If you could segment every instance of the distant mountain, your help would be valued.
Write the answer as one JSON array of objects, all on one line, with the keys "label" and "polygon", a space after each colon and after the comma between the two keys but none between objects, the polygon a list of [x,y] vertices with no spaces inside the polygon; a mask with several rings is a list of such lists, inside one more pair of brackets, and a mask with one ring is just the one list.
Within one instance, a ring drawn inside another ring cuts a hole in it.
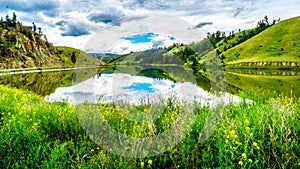
[{"label": "distant mountain", "polygon": [[109,56],[114,56],[118,54],[112,53],[88,53],[88,54],[97,58],[99,58]]},{"label": "distant mountain", "polygon": [[[52,43],[48,42],[47,37],[40,31],[33,31],[31,27],[23,25],[15,19],[9,19],[5,21],[0,20],[0,69],[32,68],[59,67],[74,67],[77,59],[80,53],[83,54],[84,52],[78,50],[73,48],[63,47],[56,48]],[[100,61],[89,55],[85,54],[85,57],[91,58],[87,60],[93,60],[93,64],[100,64]]]}]

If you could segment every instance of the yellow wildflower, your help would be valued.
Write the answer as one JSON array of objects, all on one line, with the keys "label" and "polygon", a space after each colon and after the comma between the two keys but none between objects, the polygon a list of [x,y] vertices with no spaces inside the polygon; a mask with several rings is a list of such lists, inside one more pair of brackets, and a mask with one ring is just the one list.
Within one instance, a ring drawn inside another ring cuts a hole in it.
[{"label": "yellow wildflower", "polygon": [[247,125],[249,125],[249,123],[250,123],[248,119],[245,119],[244,123]]},{"label": "yellow wildflower", "polygon": [[242,157],[245,158],[248,156],[244,153],[242,153]]},{"label": "yellow wildflower", "polygon": [[151,165],[152,164],[152,160],[148,160],[148,164]]},{"label": "yellow wildflower", "polygon": [[238,138],[238,135],[234,135],[234,138]]},{"label": "yellow wildflower", "polygon": [[253,142],[253,146],[257,147],[259,145],[255,142]]},{"label": "yellow wildflower", "polygon": [[230,142],[226,139],[225,142],[226,143]]},{"label": "yellow wildflower", "polygon": [[255,134],[251,133],[250,132],[250,136],[253,136]]},{"label": "yellow wildflower", "polygon": [[143,168],[144,166],[144,162],[141,162],[140,164]]},{"label": "yellow wildflower", "polygon": [[230,134],[231,133],[233,135],[237,134],[236,133],[235,130],[231,130]]},{"label": "yellow wildflower", "polygon": [[238,164],[241,165],[244,163],[241,161],[239,161]]},{"label": "yellow wildflower", "polygon": [[246,130],[249,131],[250,131],[250,127],[246,127]]},{"label": "yellow wildflower", "polygon": [[34,123],[34,126],[38,126],[38,123]]},{"label": "yellow wildflower", "polygon": [[248,159],[248,160],[251,164],[253,162],[252,159]]}]

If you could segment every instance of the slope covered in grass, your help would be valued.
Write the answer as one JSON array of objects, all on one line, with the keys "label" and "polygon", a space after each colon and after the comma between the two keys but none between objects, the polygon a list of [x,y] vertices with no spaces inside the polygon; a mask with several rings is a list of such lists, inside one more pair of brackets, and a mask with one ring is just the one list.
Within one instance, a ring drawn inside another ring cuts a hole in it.
[{"label": "slope covered in grass", "polygon": [[78,49],[77,49],[70,47],[63,46],[59,46],[55,48],[57,48],[60,54],[62,62],[68,65],[77,66],[86,66],[90,65],[97,66],[102,64],[102,62],[94,57]]},{"label": "slope covered in grass", "polygon": [[229,64],[244,62],[281,62],[283,61],[300,62],[300,17],[297,17],[282,21],[250,39],[241,44],[230,49],[221,54],[225,57],[224,59],[224,63]]}]

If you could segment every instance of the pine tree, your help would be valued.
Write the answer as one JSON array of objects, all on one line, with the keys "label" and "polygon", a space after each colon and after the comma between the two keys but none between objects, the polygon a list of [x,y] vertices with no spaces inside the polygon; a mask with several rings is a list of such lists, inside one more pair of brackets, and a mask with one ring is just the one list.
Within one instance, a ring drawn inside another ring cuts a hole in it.
[{"label": "pine tree", "polygon": [[76,60],[76,56],[74,52],[72,52],[71,59],[72,63],[74,63],[75,65]]},{"label": "pine tree", "polygon": [[10,23],[10,19],[8,13],[6,16],[6,22]]},{"label": "pine tree", "polygon": [[18,22],[17,21],[17,17],[14,11],[12,21],[14,23]]},{"label": "pine tree", "polygon": [[35,32],[37,28],[36,27],[35,23],[33,21],[32,25],[33,23],[33,27],[32,27],[34,32]]},{"label": "pine tree", "polygon": [[266,15],[264,18],[264,22],[267,24],[265,25],[269,25],[268,18]]}]

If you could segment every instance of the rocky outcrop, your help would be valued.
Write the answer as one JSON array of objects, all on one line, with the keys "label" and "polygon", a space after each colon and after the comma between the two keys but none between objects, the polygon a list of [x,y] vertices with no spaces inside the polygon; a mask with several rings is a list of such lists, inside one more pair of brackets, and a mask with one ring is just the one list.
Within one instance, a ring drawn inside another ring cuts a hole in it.
[{"label": "rocky outcrop", "polygon": [[0,26],[0,69],[30,68],[37,67],[61,67],[68,66],[61,62],[59,51],[53,46],[53,44],[48,42],[43,34],[36,32],[32,31],[30,27],[21,25],[20,23],[15,23],[17,25],[9,26],[4,21]]}]

